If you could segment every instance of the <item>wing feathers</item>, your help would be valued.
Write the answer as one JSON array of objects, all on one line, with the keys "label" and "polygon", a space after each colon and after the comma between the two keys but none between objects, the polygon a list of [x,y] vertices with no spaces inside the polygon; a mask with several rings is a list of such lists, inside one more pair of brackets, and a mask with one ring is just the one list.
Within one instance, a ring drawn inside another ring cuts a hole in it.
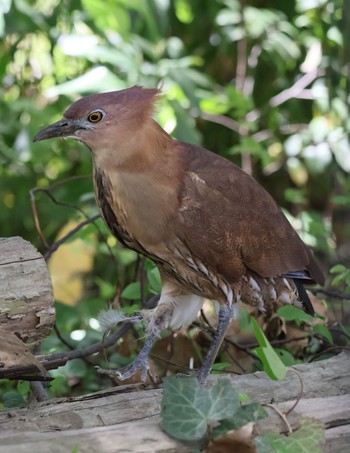
[{"label": "wing feathers", "polygon": [[290,272],[307,269],[312,279],[320,283],[323,281],[323,275],[311,253],[303,243],[271,196],[252,178],[232,163],[206,150],[192,145],[182,144],[186,172],[182,194],[180,212],[184,226],[184,239],[199,259],[214,266],[230,281],[240,278],[244,272],[245,266],[265,278],[278,276]]}]

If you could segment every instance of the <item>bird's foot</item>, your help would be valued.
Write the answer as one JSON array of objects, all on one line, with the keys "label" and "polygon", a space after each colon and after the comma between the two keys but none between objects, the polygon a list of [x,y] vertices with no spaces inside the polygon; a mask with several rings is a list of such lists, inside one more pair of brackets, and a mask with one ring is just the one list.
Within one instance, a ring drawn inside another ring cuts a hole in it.
[{"label": "bird's foot", "polygon": [[144,383],[147,379],[149,367],[148,359],[148,355],[157,337],[153,333],[147,337],[145,344],[142,349],[136,358],[130,364],[123,368],[118,370],[108,370],[97,367],[96,368],[99,373],[108,375],[113,377],[117,377],[118,379],[123,380],[127,379],[134,375],[137,371],[141,371],[141,379]]},{"label": "bird's foot", "polygon": [[112,377],[116,377],[120,380],[124,380],[129,378],[133,376],[136,372],[141,371],[141,379],[144,383],[147,380],[149,365],[147,357],[136,357],[136,359],[128,365],[120,369],[116,370],[111,370],[105,369],[98,367],[96,367],[98,373],[107,375]]},{"label": "bird's foot", "polygon": [[128,365],[116,371],[116,375],[120,380],[124,380],[129,378],[135,374],[136,372],[141,371],[141,379],[144,383],[147,380],[149,367],[149,363],[147,357],[142,357],[138,356],[135,360]]},{"label": "bird's foot", "polygon": [[205,368],[201,367],[201,368],[194,370],[190,370],[189,372],[185,373],[178,373],[177,372],[176,377],[181,378],[197,378],[200,384],[204,384],[208,375],[210,374],[210,367],[209,369]]}]

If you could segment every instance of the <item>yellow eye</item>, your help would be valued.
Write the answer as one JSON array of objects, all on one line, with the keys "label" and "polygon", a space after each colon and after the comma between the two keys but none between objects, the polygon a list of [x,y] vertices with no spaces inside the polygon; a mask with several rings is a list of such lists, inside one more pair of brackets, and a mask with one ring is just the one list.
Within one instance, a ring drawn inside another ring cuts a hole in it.
[{"label": "yellow eye", "polygon": [[94,111],[90,113],[87,118],[88,120],[89,121],[93,123],[97,123],[101,121],[102,120],[104,116],[102,112],[100,111]]}]

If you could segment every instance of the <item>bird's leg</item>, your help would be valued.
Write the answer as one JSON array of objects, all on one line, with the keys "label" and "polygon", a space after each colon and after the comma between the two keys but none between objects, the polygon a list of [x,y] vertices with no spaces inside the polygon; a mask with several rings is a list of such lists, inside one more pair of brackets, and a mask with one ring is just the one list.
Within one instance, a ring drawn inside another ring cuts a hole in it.
[{"label": "bird's leg", "polygon": [[145,343],[138,355],[130,364],[114,372],[120,380],[124,380],[131,377],[133,375],[138,371],[141,371],[141,380],[146,382],[149,368],[148,356],[150,352],[153,345],[158,337],[158,336],[154,334],[150,334],[146,339]]},{"label": "bird's leg", "polygon": [[202,384],[204,383],[211,370],[213,364],[215,360],[225,336],[228,330],[231,321],[235,314],[235,310],[232,306],[226,305],[221,306],[218,315],[218,324],[216,332],[213,338],[211,343],[207,354],[197,374],[198,381]]}]

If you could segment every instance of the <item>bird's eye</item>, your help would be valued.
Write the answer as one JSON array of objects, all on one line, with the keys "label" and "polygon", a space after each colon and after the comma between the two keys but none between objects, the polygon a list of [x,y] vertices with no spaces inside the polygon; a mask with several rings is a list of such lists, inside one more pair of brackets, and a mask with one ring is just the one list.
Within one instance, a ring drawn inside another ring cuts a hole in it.
[{"label": "bird's eye", "polygon": [[90,113],[87,118],[88,120],[89,121],[93,123],[97,123],[101,121],[104,117],[104,113],[98,110]]}]

